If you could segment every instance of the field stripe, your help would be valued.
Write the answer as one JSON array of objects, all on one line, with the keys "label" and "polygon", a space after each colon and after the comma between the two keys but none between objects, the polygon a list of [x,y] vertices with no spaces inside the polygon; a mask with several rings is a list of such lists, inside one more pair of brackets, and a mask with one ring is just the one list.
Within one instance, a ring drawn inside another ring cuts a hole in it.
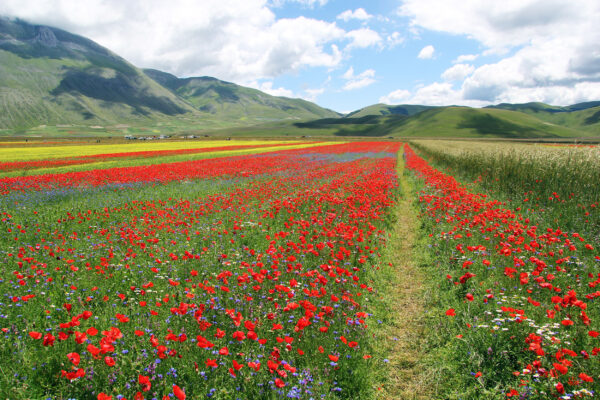
[{"label": "field stripe", "polygon": [[165,150],[195,149],[202,148],[209,149],[209,148],[239,145],[259,145],[290,144],[290,145],[304,143],[300,141],[262,141],[248,140],[232,141],[221,140],[217,141],[183,141],[140,143],[87,145],[76,146],[16,147],[0,149],[0,160],[4,162],[37,160],[57,158],[89,156],[94,155],[110,153]]},{"label": "field stripe", "polygon": [[267,153],[280,151],[333,145],[340,144],[340,142],[302,142],[296,144],[272,146],[268,147],[256,147],[248,149],[213,151],[198,153],[193,153],[164,156],[152,158],[108,159],[96,161],[91,163],[70,165],[26,170],[19,170],[0,172],[0,178],[37,175],[46,174],[56,174],[72,172],[88,171],[98,169],[107,169],[121,167],[129,167],[146,165],[163,164],[186,161],[193,161],[205,159]]}]

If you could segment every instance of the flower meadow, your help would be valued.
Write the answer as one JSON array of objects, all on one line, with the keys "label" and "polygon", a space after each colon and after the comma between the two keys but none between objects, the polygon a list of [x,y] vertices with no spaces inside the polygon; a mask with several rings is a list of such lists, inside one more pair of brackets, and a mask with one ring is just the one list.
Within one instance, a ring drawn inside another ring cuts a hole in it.
[{"label": "flower meadow", "polygon": [[150,158],[180,155],[186,155],[202,153],[225,151],[267,148],[285,146],[289,146],[291,143],[283,143],[275,144],[271,143],[269,144],[256,144],[234,145],[215,147],[202,147],[177,149],[136,151],[96,154],[85,154],[78,156],[37,160],[25,161],[0,162],[0,172],[46,168],[53,167],[78,165],[96,163],[116,158],[125,159]]},{"label": "flower meadow", "polygon": [[[511,152],[493,154],[483,144],[356,142],[352,143],[266,143],[195,146],[172,144],[151,151],[103,152],[99,146],[93,153],[51,158],[59,163],[89,159],[143,160],[123,167],[44,173],[43,159],[33,165],[5,164],[17,174],[22,169],[28,174],[0,177],[0,397],[14,399],[336,399],[366,399],[394,395],[394,377],[409,376],[421,379],[423,391],[414,398],[459,399],[572,399],[596,397],[600,384],[600,265],[597,185],[588,182],[598,171],[593,148],[561,149],[551,145],[534,149],[558,155],[552,159],[540,153],[521,155],[522,144],[511,144]],[[394,276],[411,264],[421,268],[425,281],[414,280],[425,300],[419,327],[381,328],[396,321],[391,314],[401,312],[389,295]],[[416,216],[422,224],[410,263],[390,253],[389,240],[403,240],[396,222],[401,196],[413,196]],[[424,331],[422,341],[414,344],[422,356],[407,375],[391,352],[407,330]],[[212,158],[194,159],[194,153],[214,152]],[[234,148],[261,153],[231,155]],[[468,147],[484,149],[482,153],[461,151]],[[178,157],[159,164],[165,155]]]},{"label": "flower meadow", "polygon": [[400,143],[357,142],[288,150],[274,150],[269,153],[77,172],[0,178],[0,297],[0,398],[111,399],[359,398],[370,391],[369,372],[386,364],[371,355],[371,326],[378,324],[369,307],[379,288],[373,286],[388,235],[390,215],[398,195],[396,165]]},{"label": "flower meadow", "polygon": [[[581,186],[580,190],[570,196],[571,202],[560,201],[561,187],[555,185],[555,195],[546,202],[543,196],[548,190],[545,180],[554,175],[564,176],[565,172],[548,170],[538,165],[539,175],[519,200],[497,199],[474,190],[499,178],[507,181],[496,185],[514,189],[510,181],[532,173],[514,168],[512,174],[499,174],[507,168],[491,168],[498,164],[489,153],[486,159],[478,159],[479,171],[488,175],[477,177],[475,184],[460,183],[455,177],[436,169],[407,146],[405,150],[406,166],[424,181],[418,197],[422,221],[429,238],[430,274],[437,290],[433,305],[436,314],[429,316],[432,354],[440,365],[439,398],[475,399],[479,398],[566,399],[597,397],[600,386],[600,312],[598,303],[600,279],[599,233],[581,212],[582,203],[589,206],[596,188],[583,182],[567,183]],[[473,170],[473,155],[467,155],[442,164],[457,173]],[[515,194],[513,190],[497,190],[494,195]],[[587,232],[583,234],[572,228],[577,222]],[[572,210],[571,203],[579,204],[575,213],[560,211]],[[597,173],[572,169],[574,174]],[[474,178],[465,172],[463,178]],[[549,158],[539,157],[541,163]]]},{"label": "flower meadow", "polygon": [[29,175],[63,174],[63,173],[128,167],[145,165],[166,164],[181,161],[186,162],[202,159],[263,153],[267,152],[332,144],[331,142],[268,141],[252,140],[241,140],[233,142],[225,140],[219,141],[180,141],[175,140],[166,142],[110,144],[73,144],[42,142],[23,147],[23,144],[17,143],[0,149],[0,177],[21,177]]}]

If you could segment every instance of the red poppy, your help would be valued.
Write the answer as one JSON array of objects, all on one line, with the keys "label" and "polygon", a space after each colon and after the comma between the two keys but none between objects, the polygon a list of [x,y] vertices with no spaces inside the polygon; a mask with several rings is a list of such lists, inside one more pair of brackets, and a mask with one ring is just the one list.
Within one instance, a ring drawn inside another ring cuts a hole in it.
[{"label": "red poppy", "polygon": [[175,396],[178,400],[185,400],[186,398],[186,396],[183,390],[178,386],[174,384],[173,387],[173,392]]},{"label": "red poppy", "polygon": [[73,352],[67,354],[67,358],[76,366],[79,365],[80,361],[80,355],[77,353]]}]

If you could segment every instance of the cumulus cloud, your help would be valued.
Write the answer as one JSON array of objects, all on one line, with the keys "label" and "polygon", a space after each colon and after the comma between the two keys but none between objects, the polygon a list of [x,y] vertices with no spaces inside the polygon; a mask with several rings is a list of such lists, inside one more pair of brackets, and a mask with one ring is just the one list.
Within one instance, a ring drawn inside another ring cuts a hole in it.
[{"label": "cumulus cloud", "polygon": [[[506,0],[500,3],[471,0],[405,0],[398,13],[410,18],[410,25],[416,29],[424,29],[464,36],[479,42],[485,49],[482,54],[500,56],[500,61],[480,66],[467,76],[460,89],[454,90],[454,94],[461,96],[461,105],[470,102],[485,102],[489,103],[506,102],[540,101],[560,105],[576,102],[600,99],[600,53],[597,45],[600,41],[600,3],[595,0],[581,0],[575,3],[569,0]],[[463,55],[454,60],[457,65],[473,61],[477,55]],[[445,78],[456,77],[462,67],[449,69]]]},{"label": "cumulus cloud", "polygon": [[400,104],[410,99],[411,95],[411,91],[400,89],[392,92],[380,98],[379,101],[380,103],[389,104]]},{"label": "cumulus cloud", "polygon": [[337,16],[337,19],[341,19],[347,22],[348,21],[352,19],[363,20],[363,21],[372,18],[372,15],[368,14],[363,8],[359,8],[353,11],[351,10],[347,10],[343,12]]},{"label": "cumulus cloud", "polygon": [[370,85],[375,82],[375,71],[372,69],[368,69],[358,75],[354,75],[354,70],[352,66],[341,76],[348,82],[343,86],[343,90],[352,90],[362,88]]},{"label": "cumulus cloud", "polygon": [[321,6],[325,5],[328,1],[329,0],[272,0],[272,4],[277,7],[281,6],[285,3],[298,3],[304,6],[312,8],[313,7],[317,4]]},{"label": "cumulus cloud", "polygon": [[479,56],[480,55],[474,54],[464,54],[466,55],[461,55],[456,58],[456,59],[451,62],[453,63],[461,63],[468,62],[476,60]]},{"label": "cumulus cloud", "polygon": [[471,74],[475,69],[474,65],[466,64],[456,64],[442,73],[441,77],[446,81],[461,81]]},{"label": "cumulus cloud", "polygon": [[382,42],[381,36],[375,31],[368,28],[360,28],[362,29],[353,30],[347,33],[346,36],[350,41],[346,48],[348,50],[354,48],[365,48],[373,46],[378,45]]},{"label": "cumulus cloud", "polygon": [[386,43],[389,48],[392,48],[404,42],[405,38],[398,32],[396,31],[386,37]]},{"label": "cumulus cloud", "polygon": [[422,49],[419,53],[417,57],[420,59],[430,59],[433,57],[435,50],[434,46],[430,45],[423,47]]},{"label": "cumulus cloud", "polygon": [[[337,67],[342,59],[342,51],[338,48],[348,40],[347,32],[333,23],[305,17],[278,19],[270,9],[268,0],[174,0],[168,3],[161,0],[92,0],[84,2],[77,0],[46,1],[28,0],[3,0],[0,4],[0,14],[22,18],[31,22],[50,25],[89,37],[139,66],[156,68],[182,76],[209,75],[243,84],[261,79],[271,79],[284,73],[295,72],[307,67]],[[351,47],[362,47],[373,41],[359,32],[350,35]],[[324,4],[323,0],[297,0],[307,5]]]},{"label": "cumulus cloud", "polygon": [[465,100],[462,91],[454,89],[451,83],[445,82],[435,82],[428,85],[418,87],[413,92],[406,90],[396,90],[380,98],[379,101],[388,104],[419,104],[436,106],[459,105],[465,105],[475,107],[481,107],[490,103],[476,100]]},{"label": "cumulus cloud", "polygon": [[300,97],[304,99],[313,102],[317,101],[317,97],[325,92],[325,89],[323,88],[312,89],[308,88],[310,89],[305,89],[303,94]]},{"label": "cumulus cloud", "polygon": [[282,87],[274,88],[273,86],[273,82],[269,81],[259,83],[251,83],[251,87],[255,88],[273,96],[296,97],[292,91],[288,89]]}]

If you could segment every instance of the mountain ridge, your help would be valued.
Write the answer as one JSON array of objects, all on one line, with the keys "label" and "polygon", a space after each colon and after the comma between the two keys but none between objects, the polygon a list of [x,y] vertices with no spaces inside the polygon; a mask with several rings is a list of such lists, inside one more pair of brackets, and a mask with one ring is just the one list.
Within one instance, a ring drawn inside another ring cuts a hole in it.
[{"label": "mountain ridge", "polygon": [[[279,98],[248,88],[210,78],[212,83],[223,86],[227,83],[233,92],[255,91],[253,96],[267,99],[253,107],[251,96],[242,96],[247,102],[241,107],[233,107],[231,102],[219,102],[229,106],[224,110],[200,109],[198,95],[181,96],[171,89],[158,82],[143,71],[116,54],[87,38],[53,27],[32,24],[19,19],[11,19],[0,16],[0,105],[4,111],[0,115],[0,129],[26,129],[41,125],[77,124],[82,125],[115,125],[119,124],[150,125],[158,123],[180,123],[180,118],[195,126],[204,127],[247,125],[261,120],[261,114],[264,120],[293,119],[310,119],[336,116],[340,115],[304,100]],[[188,85],[192,82],[198,82],[197,77],[182,80]],[[175,80],[180,80],[173,75],[167,74]]]},{"label": "mountain ridge", "polygon": [[319,106],[306,100],[270,95],[257,89],[246,87],[208,76],[179,78],[172,74],[152,69],[145,69],[144,72],[151,78],[195,106],[198,110],[227,118],[227,115],[240,115],[248,119],[259,117],[257,121],[268,119],[310,119],[332,117],[341,117],[339,113]]},{"label": "mountain ridge", "polygon": [[[600,101],[583,102],[567,106],[554,106],[537,102],[517,104],[503,103],[480,108],[407,104],[393,105],[377,103],[343,115],[305,100],[273,96],[255,89],[207,76],[181,78],[166,72],[150,69],[140,69],[116,54],[89,39],[60,29],[0,16],[0,128],[10,133],[10,129],[18,129],[22,133],[37,126],[68,124],[96,129],[96,125],[152,127],[169,126],[170,132],[183,131],[189,132],[229,128],[235,129],[251,126],[274,126],[292,130],[302,136],[310,136],[312,132],[327,132],[337,136],[411,136],[420,135],[502,137],[584,137],[600,136]],[[156,128],[140,128],[159,132]]]}]

